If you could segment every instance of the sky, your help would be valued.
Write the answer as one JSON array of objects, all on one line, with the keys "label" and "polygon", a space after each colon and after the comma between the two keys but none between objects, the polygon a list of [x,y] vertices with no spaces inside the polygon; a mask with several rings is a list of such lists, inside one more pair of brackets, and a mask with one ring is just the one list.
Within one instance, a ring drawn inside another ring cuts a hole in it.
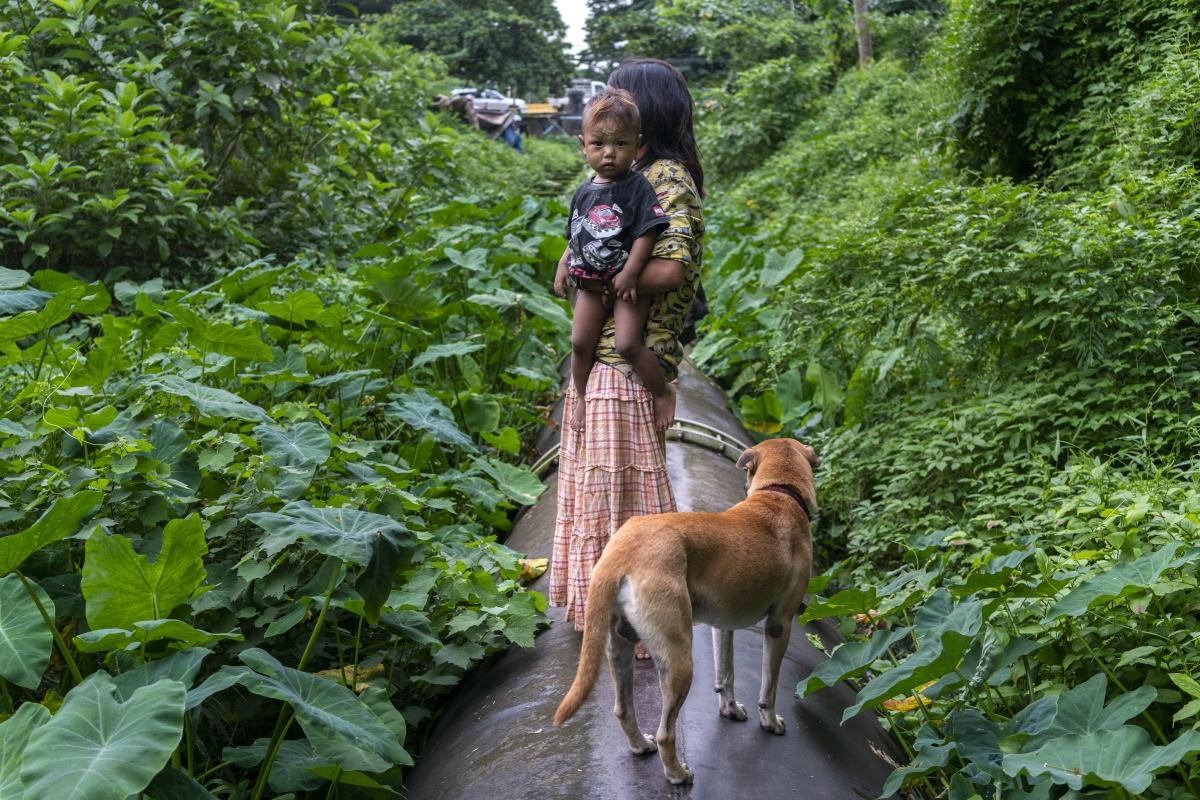
[{"label": "sky", "polygon": [[556,5],[568,29],[566,39],[576,53],[583,48],[585,34],[584,27],[587,14],[587,5],[586,0],[554,0]]}]

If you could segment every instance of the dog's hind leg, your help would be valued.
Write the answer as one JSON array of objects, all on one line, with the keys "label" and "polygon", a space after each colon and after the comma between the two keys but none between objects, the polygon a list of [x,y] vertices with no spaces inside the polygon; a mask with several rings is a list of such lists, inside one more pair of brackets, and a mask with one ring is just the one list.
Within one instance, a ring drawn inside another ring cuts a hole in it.
[{"label": "dog's hind leg", "polygon": [[656,739],[665,774],[670,783],[678,785],[692,782],[693,774],[686,764],[679,760],[677,750],[677,722],[680,711],[690,689],[693,675],[693,668],[690,650],[690,642],[684,642],[682,648],[674,649],[670,656],[659,658],[656,654],[656,664],[662,696],[662,713]]},{"label": "dog's hind leg", "polygon": [[737,721],[744,721],[748,718],[744,705],[736,702],[734,684],[734,667],[732,643],[734,632],[713,627],[712,632],[715,673],[715,689],[719,697],[719,712],[721,717]]},{"label": "dog's hind leg", "polygon": [[662,710],[656,740],[666,777],[673,785],[692,783],[693,773],[679,759],[677,751],[677,721],[682,706],[689,692],[693,678],[691,601],[685,585],[668,580],[638,587],[654,602],[641,604],[637,621],[638,629],[654,658],[662,697]]},{"label": "dog's hind leg", "polygon": [[[615,700],[613,712],[617,718],[628,741],[631,751],[638,755],[653,753],[657,748],[654,738],[648,734],[643,734],[637,725],[633,668],[634,662],[634,648],[637,635],[630,627],[627,632],[617,629],[610,629],[608,641],[608,656],[611,676],[613,681]],[[621,624],[629,626],[623,619]]]},{"label": "dog's hind leg", "polygon": [[790,639],[793,613],[781,615],[776,606],[772,606],[763,622],[764,627],[761,689],[758,703],[761,727],[777,735],[785,734],[785,720],[774,712],[780,667]]}]

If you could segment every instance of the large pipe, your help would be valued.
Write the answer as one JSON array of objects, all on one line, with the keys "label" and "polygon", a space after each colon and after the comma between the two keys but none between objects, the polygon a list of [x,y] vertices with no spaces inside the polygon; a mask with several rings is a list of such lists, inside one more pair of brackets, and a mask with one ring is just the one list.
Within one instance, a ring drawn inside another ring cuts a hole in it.
[{"label": "large pipe", "polygon": [[[778,737],[759,728],[753,711],[761,675],[761,626],[735,634],[734,653],[739,699],[751,708],[750,721],[739,723],[718,717],[709,628],[697,626],[693,641],[694,681],[677,726],[680,756],[695,773],[694,785],[675,787],[666,782],[658,756],[633,757],[611,711],[613,700],[611,679],[602,676],[592,696],[574,718],[560,729],[551,726],[551,716],[575,675],[581,637],[561,618],[561,609],[550,609],[553,626],[538,637],[534,649],[514,648],[471,673],[443,711],[406,786],[412,800],[549,800],[685,798],[692,800],[735,800],[754,797],[848,800],[877,797],[887,776],[902,757],[872,715],[861,715],[841,725],[842,711],[854,702],[854,691],[843,683],[798,701],[790,690],[825,658],[802,634],[813,633],[830,645],[839,640],[833,626],[817,624],[794,632],[781,672],[777,711],[786,719],[787,733]],[[678,417],[685,423],[668,443],[668,469],[680,510],[722,510],[744,499],[744,478],[733,462],[740,448],[753,442],[728,411],[720,390],[685,363],[679,382]],[[554,526],[556,474],[549,474],[547,492],[518,519],[506,544],[535,558],[550,556]],[[635,668],[638,719],[644,731],[654,732],[661,701],[653,663],[641,660]],[[557,432],[548,430],[537,443],[544,454],[557,448]],[[531,586],[545,592],[549,578],[543,576]]]}]

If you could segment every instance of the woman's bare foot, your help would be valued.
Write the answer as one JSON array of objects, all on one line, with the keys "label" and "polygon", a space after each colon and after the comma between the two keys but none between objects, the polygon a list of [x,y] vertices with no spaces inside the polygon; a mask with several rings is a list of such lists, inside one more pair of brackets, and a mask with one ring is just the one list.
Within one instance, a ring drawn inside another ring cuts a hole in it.
[{"label": "woman's bare foot", "polygon": [[635,660],[647,660],[651,659],[651,655],[641,640],[635,643]]},{"label": "woman's bare foot", "polygon": [[585,418],[585,404],[582,398],[577,398],[574,405],[572,417],[570,421],[570,425],[574,430],[579,431],[583,430]]},{"label": "woman's bare foot", "polygon": [[653,401],[656,430],[663,431],[667,430],[674,420],[676,404],[676,391],[674,387],[668,384],[663,395],[653,397]]}]

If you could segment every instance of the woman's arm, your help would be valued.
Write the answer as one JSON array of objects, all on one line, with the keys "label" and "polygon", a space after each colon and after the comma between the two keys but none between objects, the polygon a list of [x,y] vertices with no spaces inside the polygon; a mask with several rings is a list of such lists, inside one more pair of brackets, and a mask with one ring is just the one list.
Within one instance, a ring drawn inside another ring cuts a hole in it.
[{"label": "woman's arm", "polygon": [[638,292],[644,294],[659,294],[678,289],[684,283],[686,276],[686,266],[682,261],[662,258],[651,258],[646,263],[639,276],[637,287]]}]

